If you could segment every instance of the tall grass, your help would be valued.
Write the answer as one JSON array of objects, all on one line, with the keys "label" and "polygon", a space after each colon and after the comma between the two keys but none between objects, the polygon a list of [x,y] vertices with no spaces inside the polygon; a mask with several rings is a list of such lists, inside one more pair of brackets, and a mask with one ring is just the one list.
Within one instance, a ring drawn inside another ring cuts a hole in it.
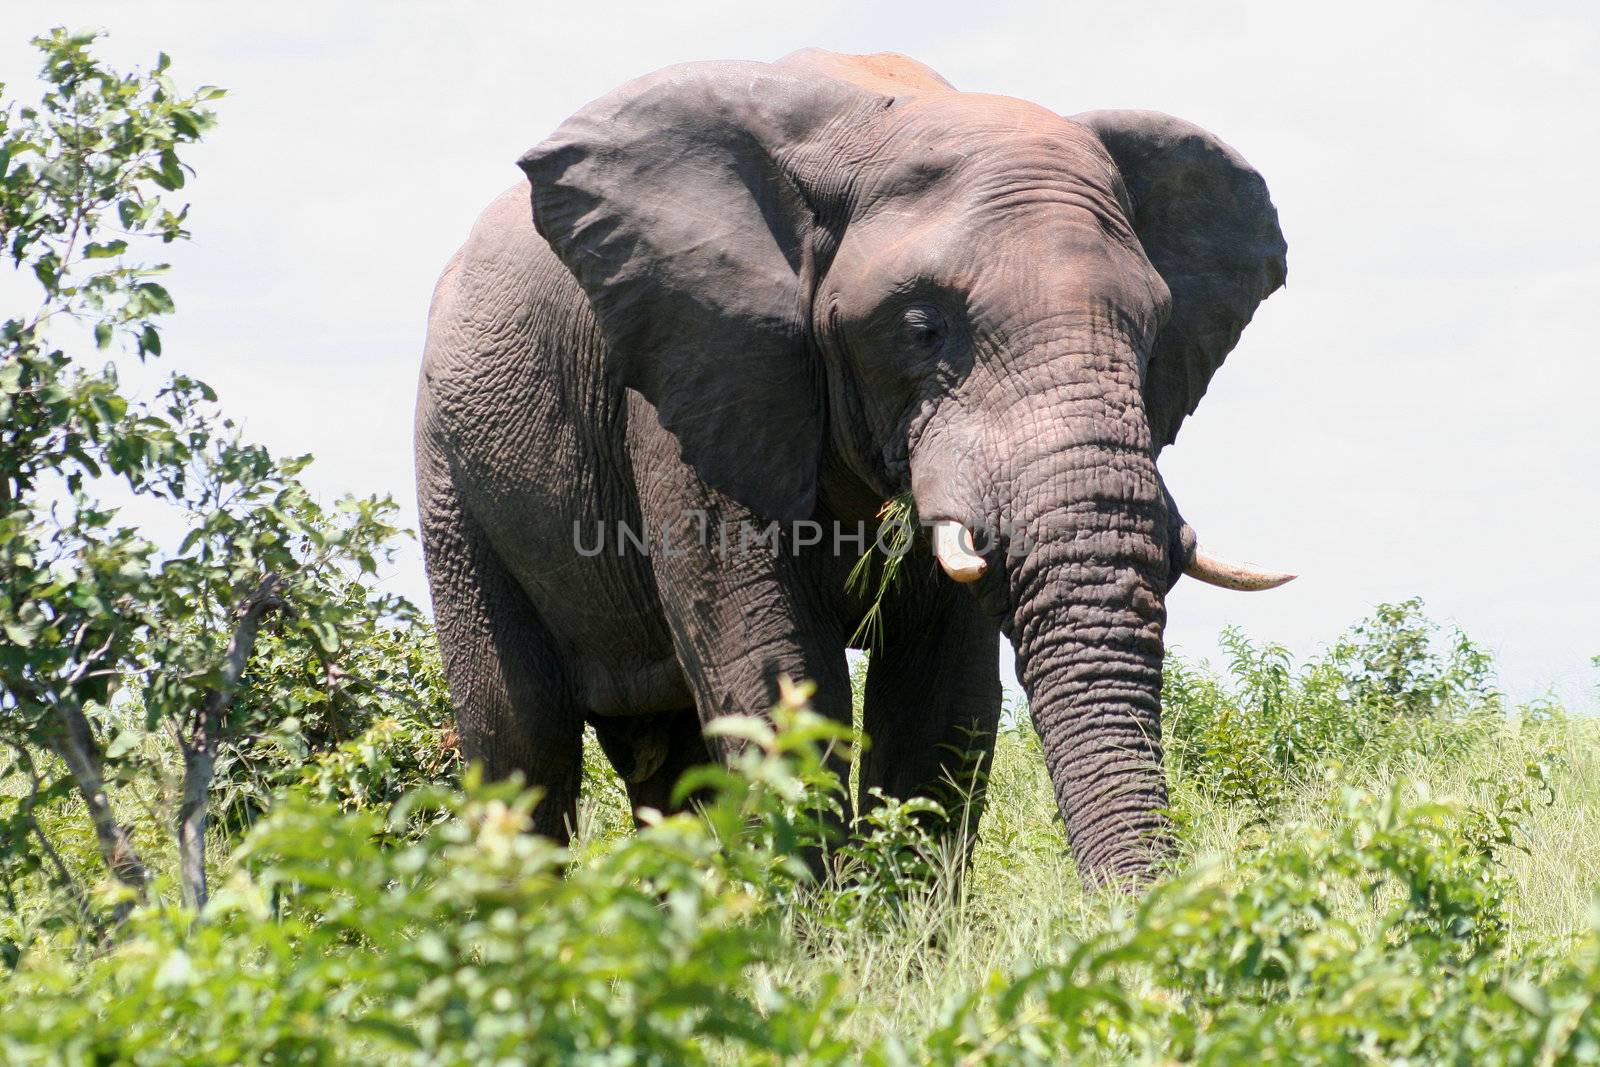
[{"label": "tall grass", "polygon": [[[0,932],[13,948],[0,996],[21,1009],[0,1014],[0,1062],[806,1063],[1323,1062],[1564,1063],[1600,1058],[1600,950],[1593,911],[1600,870],[1600,719],[1507,705],[1480,650],[1404,605],[1384,609],[1307,663],[1233,633],[1220,669],[1174,659],[1167,674],[1165,739],[1182,856],[1146,896],[1086,888],[1071,861],[1036,737],[1023,715],[1001,733],[977,841],[932,841],[912,805],[886,804],[846,843],[827,844],[831,877],[814,883],[807,861],[823,837],[820,809],[845,803],[820,754],[851,735],[794,708],[779,710],[780,730],[759,722],[731,723],[747,744],[741,763],[703,775],[709,808],[632,831],[619,783],[591,751],[579,836],[567,853],[520,835],[529,799],[503,787],[419,788],[417,763],[384,752],[429,741],[427,723],[388,724],[310,761],[300,786],[280,790],[251,830],[217,842],[231,851],[216,903],[197,921],[161,893],[107,944],[85,944],[42,872],[13,872]],[[60,804],[43,816],[75,871],[93,870],[94,849]]]}]

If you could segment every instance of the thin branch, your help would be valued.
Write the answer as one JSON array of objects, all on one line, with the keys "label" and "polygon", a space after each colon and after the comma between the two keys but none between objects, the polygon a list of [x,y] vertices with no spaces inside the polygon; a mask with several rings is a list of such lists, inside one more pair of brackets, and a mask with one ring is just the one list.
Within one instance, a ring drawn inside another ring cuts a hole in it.
[{"label": "thin branch", "polygon": [[[57,703],[55,708],[62,730],[50,739],[52,748],[66,763],[90,813],[103,859],[114,876],[142,896],[150,879],[150,872],[134,846],[128,829],[116,819],[103,777],[103,759],[99,745],[88,719],[78,705]],[[119,908],[118,919],[126,913],[126,907]]]},{"label": "thin branch", "polygon": [[[102,644],[85,658],[66,680],[66,686],[71,687],[80,684],[88,675],[89,669],[102,659],[114,644],[117,634],[114,629]],[[81,644],[81,635],[75,643],[75,652],[77,646]]]},{"label": "thin branch", "polygon": [[[59,700],[47,687],[26,678],[15,681],[38,704],[53,711],[58,729],[45,732],[43,743],[65,762],[91,817],[102,859],[112,874],[142,897],[149,880],[149,871],[134,846],[127,828],[117,820],[103,779],[103,759],[98,741],[80,705]],[[118,921],[126,915],[130,907],[124,903],[115,912]]]}]

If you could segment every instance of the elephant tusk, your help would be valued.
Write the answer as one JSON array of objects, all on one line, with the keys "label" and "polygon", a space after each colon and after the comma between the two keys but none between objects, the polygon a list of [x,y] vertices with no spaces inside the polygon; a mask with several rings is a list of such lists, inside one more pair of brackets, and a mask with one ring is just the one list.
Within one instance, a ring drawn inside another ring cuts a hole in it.
[{"label": "elephant tusk", "polygon": [[1293,580],[1298,575],[1264,570],[1250,564],[1229,561],[1210,555],[1197,547],[1192,560],[1184,570],[1185,574],[1207,584],[1239,591],[1260,591],[1275,588]]},{"label": "elephant tusk", "polygon": [[947,575],[956,582],[966,584],[976,581],[987,572],[987,562],[975,552],[971,533],[957,520],[936,520],[932,525],[932,541],[934,552],[940,565]]}]

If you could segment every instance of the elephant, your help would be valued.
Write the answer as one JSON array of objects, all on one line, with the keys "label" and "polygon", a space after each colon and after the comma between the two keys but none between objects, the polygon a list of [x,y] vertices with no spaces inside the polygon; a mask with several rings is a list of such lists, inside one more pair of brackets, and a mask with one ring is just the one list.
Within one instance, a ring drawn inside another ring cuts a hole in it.
[{"label": "elephant", "polygon": [[1237,589],[1268,588],[1290,578],[1202,552],[1156,465],[1258,307],[1286,278],[1286,245],[1264,181],[1239,153],[1206,131],[1163,113],[1109,109],[1065,117],[1021,99],[959,91],[925,65],[893,53],[854,57],[809,48],[773,62],[705,61],[663,68],[588,104],[517,161],[526,179],[490,203],[441,274],[429,309],[415,435],[419,517],[437,628],[464,755],[491,777],[518,775],[541,790],[532,829],[566,841],[574,823],[587,724],[640,808],[681,809],[674,784],[686,769],[736,752],[708,723],[723,715],[768,713],[785,679],[810,680],[815,711],[847,723],[853,712],[848,652],[874,596],[846,585],[886,502],[910,493],[919,524],[880,610],[884,633],[867,660],[858,805],[966,789],[965,828],[974,827],[1003,704],[997,644],[1009,638],[1075,861],[1087,881],[1145,880],[1174,849],[1159,731],[1166,596],[1181,573]]}]

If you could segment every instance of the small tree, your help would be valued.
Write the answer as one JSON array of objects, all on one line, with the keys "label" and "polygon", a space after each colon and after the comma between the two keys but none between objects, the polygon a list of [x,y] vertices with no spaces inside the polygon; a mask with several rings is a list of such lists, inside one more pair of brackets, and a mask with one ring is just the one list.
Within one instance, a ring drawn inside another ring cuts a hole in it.
[{"label": "small tree", "polygon": [[[74,788],[85,804],[107,869],[137,897],[145,892],[151,871],[115,812],[107,770],[139,767],[142,737],[170,737],[182,764],[176,832],[184,897],[197,908],[206,901],[205,828],[218,749],[274,704],[273,694],[257,694],[251,717],[235,714],[241,687],[265,627],[311,650],[333,685],[340,684],[339,658],[352,636],[407,610],[403,602],[362,585],[387,557],[395,508],[388,498],[349,499],[325,510],[297,480],[310,457],[281,460],[242,440],[204,382],[175,374],[148,404],[132,399],[119,383],[118,364],[161,355],[160,321],[175,305],[156,278],[168,268],[137,259],[138,248],[186,239],[186,207],[173,208],[164,199],[184,186],[188,172],[178,153],[212,126],[217,89],[178,92],[163,54],[148,74],[111,72],[90,53],[96,35],[56,31],[38,39],[45,90],[37,106],[0,106],[0,213],[6,255],[39,283],[40,303],[0,324],[0,735],[17,756],[12,769],[34,775],[21,823],[43,853],[56,855],[32,813],[38,801]],[[120,519],[109,493],[156,503],[183,516],[188,530],[177,544],[161,544]],[[59,758],[61,778],[40,777],[50,754]]]},{"label": "small tree", "polygon": [[1420,717],[1499,705],[1502,696],[1494,686],[1494,663],[1492,653],[1472,641],[1458,626],[1447,632],[1425,615],[1420,597],[1401,602],[1378,604],[1372,615],[1355,625],[1333,648],[1331,659],[1345,683],[1350,699],[1360,702],[1378,701],[1410,717]]}]

